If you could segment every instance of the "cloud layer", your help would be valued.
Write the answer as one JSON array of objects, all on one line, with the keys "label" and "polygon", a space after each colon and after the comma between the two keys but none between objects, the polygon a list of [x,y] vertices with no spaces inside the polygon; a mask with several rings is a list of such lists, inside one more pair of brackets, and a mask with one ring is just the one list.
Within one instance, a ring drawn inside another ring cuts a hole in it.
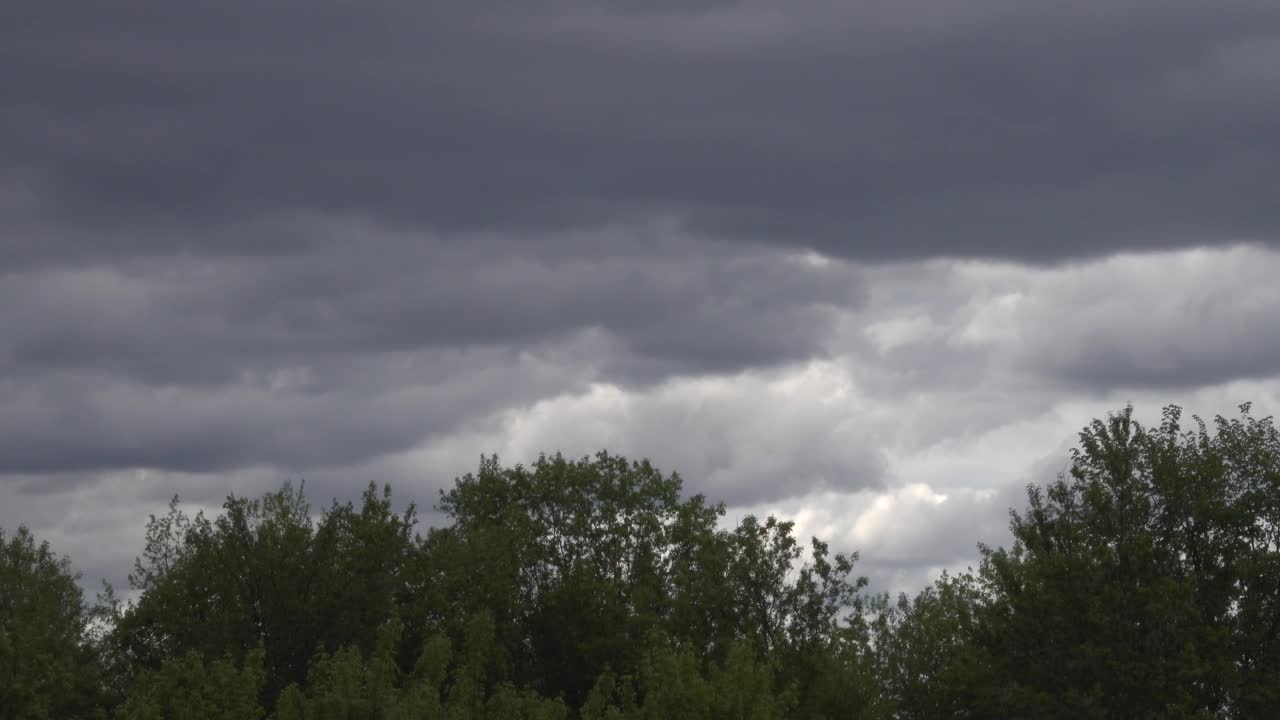
[{"label": "cloud layer", "polygon": [[0,26],[0,526],[28,523],[75,557],[90,577],[121,579],[145,518],[175,492],[213,508],[226,491],[255,493],[302,476],[319,501],[385,480],[424,502],[486,452],[525,462],[541,451],[583,454],[603,447],[651,459],[739,513],[776,510],[862,554],[880,584],[902,588],[973,556],[973,541],[998,539],[1023,483],[1053,476],[1080,424],[1131,399],[1150,418],[1168,401],[1211,415],[1252,399],[1263,413],[1279,406],[1280,213],[1273,198],[1280,164],[1280,5],[1259,0],[1079,2],[1055,9],[999,0],[844,3],[729,1],[466,3],[135,0],[111,4],[47,2]]},{"label": "cloud layer", "polygon": [[[73,231],[6,243],[5,264],[48,261],[54,254],[141,253],[203,244],[174,231],[304,213],[362,216],[446,233],[564,231],[656,217],[676,218],[696,232],[798,247],[856,259],[988,256],[1040,261],[1134,249],[1273,240],[1280,216],[1272,197],[1280,102],[1272,81],[1280,56],[1280,7],[1258,0],[1190,1],[1094,0],[1053,8],[996,0],[959,5],[941,0],[858,3],[673,2],[649,4],[571,0],[529,3],[288,2],[278,3],[131,0],[123,4],[56,2],[1,30],[5,204],[22,217],[55,218],[76,230],[121,229],[95,249],[80,248]],[[217,242],[220,252],[278,252],[247,232]]]}]

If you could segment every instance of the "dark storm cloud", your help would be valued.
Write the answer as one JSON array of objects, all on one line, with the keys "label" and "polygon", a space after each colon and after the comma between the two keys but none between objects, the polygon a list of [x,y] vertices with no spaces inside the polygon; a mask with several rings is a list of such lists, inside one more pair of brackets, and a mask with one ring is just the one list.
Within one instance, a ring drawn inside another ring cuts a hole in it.
[{"label": "dark storm cloud", "polygon": [[[1009,0],[731,2],[227,0],[19,0],[0,9],[0,526],[32,521],[93,569],[118,568],[143,513],[175,492],[215,505],[227,488],[254,495],[288,478],[312,477],[318,502],[388,478],[426,500],[483,452],[623,449],[685,474],[688,487],[741,503],[892,487],[894,466],[883,454],[893,434],[910,450],[1053,405],[1066,392],[1178,386],[1275,375],[1274,252],[1240,256],[1240,262],[1132,281],[1133,272],[1060,262],[1116,252],[1278,238],[1280,210],[1274,199],[1280,150],[1280,6],[1272,0],[1086,0],[1051,8]],[[903,526],[884,565],[942,565],[968,520],[990,511],[981,496],[958,494],[945,506],[908,493],[895,503],[935,525],[929,533]],[[1032,262],[971,276],[965,263],[881,263],[943,256]],[[812,359],[830,362],[831,382],[795,382]],[[1168,287],[1199,289],[1170,303]],[[1005,309],[1002,292],[1032,298]]]},{"label": "dark storm cloud", "polygon": [[[87,226],[182,228],[297,212],[357,214],[441,232],[559,230],[656,215],[680,217],[696,230],[820,248],[828,253],[862,258],[985,255],[1041,260],[1127,249],[1274,238],[1280,216],[1273,201],[1280,103],[1272,82],[1278,63],[1280,5],[1253,0],[1213,3],[1094,0],[1053,8],[1009,2],[750,2],[630,4],[573,0],[540,3],[284,2],[132,2],[53,2],[14,12],[0,31],[0,128],[8,203]],[[6,244],[5,262],[31,262],[66,252],[144,252],[196,242],[180,235],[120,233],[110,251],[42,239]],[[275,251],[248,235],[219,237],[217,251]]]},{"label": "dark storm cloud", "polygon": [[[348,238],[288,256],[223,259],[169,257],[86,268],[62,268],[0,277],[0,298],[9,310],[0,320],[5,339],[0,365],[9,375],[92,368],[144,382],[229,383],[247,371],[329,362],[353,354],[407,352],[426,348],[529,347],[593,327],[613,338],[616,351],[670,365],[669,371],[698,373],[771,364],[814,354],[829,325],[823,307],[856,305],[862,290],[842,267],[816,267],[768,252],[747,252],[703,242],[629,240],[611,231],[575,240],[583,248],[575,254],[557,253],[554,240],[522,246],[480,238],[460,245],[425,236],[401,236],[365,223],[302,223],[288,233]],[[278,231],[247,228],[274,237]]]},{"label": "dark storm cloud", "polygon": [[[839,264],[824,268],[772,254],[693,242],[659,249],[665,241],[643,241],[643,253],[617,232],[566,240],[584,247],[557,253],[555,241],[535,248],[505,247],[495,238],[455,246],[426,236],[391,233],[366,222],[299,223],[287,230],[315,238],[311,250],[277,257],[156,257],[88,267],[58,267],[0,276],[0,399],[0,453],[4,471],[30,474],[141,467],[200,472],[266,465],[294,471],[334,464],[349,464],[405,449],[473,419],[602,380],[626,386],[647,385],[668,377],[770,366],[819,354],[833,317],[830,307],[857,304],[861,290]],[[357,238],[356,242],[324,241],[325,237]],[[248,228],[263,235],[283,230]]]}]

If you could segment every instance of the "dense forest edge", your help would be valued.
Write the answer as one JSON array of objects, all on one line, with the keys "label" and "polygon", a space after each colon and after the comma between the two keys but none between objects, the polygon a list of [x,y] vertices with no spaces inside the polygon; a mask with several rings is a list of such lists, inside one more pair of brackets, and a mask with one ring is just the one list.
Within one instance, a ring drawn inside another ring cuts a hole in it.
[{"label": "dense forest edge", "polygon": [[750,516],[726,528],[724,506],[683,492],[680,476],[604,452],[582,460],[549,455],[526,467],[488,458],[437,498],[444,525],[421,529],[413,505],[398,513],[389,488],[367,487],[359,501],[312,508],[301,488],[288,484],[260,498],[229,497],[216,517],[186,513],[177,500],[145,524],[145,547],[129,578],[133,601],[122,604],[109,587],[93,601],[85,597],[71,563],[23,527],[0,531],[0,720],[45,718],[204,719],[688,720],[1018,718],[1280,718],[1280,433],[1243,404],[1237,417],[1187,421],[1170,405],[1157,425],[1139,424],[1129,407],[1086,425],[1061,477],[1027,487],[1025,507],[1010,511],[1011,546],[980,547],[975,569],[942,576],[915,596],[874,594],[856,571],[858,556],[835,553],[822,540],[796,538],[792,522]]}]

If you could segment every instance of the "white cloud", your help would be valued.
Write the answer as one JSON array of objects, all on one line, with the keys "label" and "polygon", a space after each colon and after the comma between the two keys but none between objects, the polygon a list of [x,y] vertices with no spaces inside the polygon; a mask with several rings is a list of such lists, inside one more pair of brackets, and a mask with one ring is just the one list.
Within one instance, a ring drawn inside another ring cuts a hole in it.
[{"label": "white cloud", "polygon": [[[570,456],[586,455],[602,448],[634,457],[648,457],[666,471],[679,471],[689,489],[706,493],[713,500],[739,500],[794,495],[818,488],[856,488],[879,485],[884,464],[876,445],[875,431],[858,412],[863,400],[839,364],[817,362],[771,371],[751,371],[732,376],[678,379],[646,389],[628,390],[608,384],[595,384],[584,392],[555,397],[504,412],[488,438],[488,452],[496,452],[510,462],[528,462],[540,453],[561,451]],[[460,437],[444,438],[423,450],[425,457],[439,457],[444,446],[476,447],[477,437],[464,433]]]},{"label": "white cloud", "polygon": [[[860,550],[865,571],[880,589],[917,590],[942,568],[962,568],[977,562],[976,542],[1006,542],[1008,508],[1022,506],[1024,484],[1049,480],[1066,467],[1067,451],[1084,423],[1133,401],[1142,419],[1156,421],[1163,404],[1176,403],[1202,415],[1231,414],[1240,402],[1254,401],[1257,415],[1280,409],[1280,384],[1272,375],[1280,333],[1271,312],[1280,305],[1280,253],[1244,248],[1115,257],[1052,269],[994,263],[925,263],[843,270],[867,290],[865,303],[832,310],[840,315],[820,357],[768,369],[674,377],[655,384],[614,384],[590,359],[619,351],[608,335],[594,330],[525,347],[493,364],[483,352],[444,366],[416,353],[399,354],[369,367],[383,374],[374,380],[350,372],[325,378],[385,392],[402,378],[405,390],[348,407],[380,421],[437,428],[411,446],[343,464],[307,467],[308,492],[315,504],[356,493],[368,481],[393,483],[400,498],[417,500],[428,512],[438,490],[475,467],[481,454],[498,453],[507,462],[528,462],[544,451],[580,456],[605,448],[681,473],[687,488],[730,503],[729,522],[749,512],[796,519],[800,536],[819,535],[841,551]],[[74,482],[30,476],[4,479],[9,490],[0,524],[30,523],[88,570],[117,578],[139,549],[145,515],[176,490],[214,508],[221,493],[258,493],[297,476],[298,469],[265,464],[228,473],[198,474],[110,472]],[[115,409],[141,407],[154,427],[172,421],[163,404],[188,397],[187,415],[199,417],[234,401],[260,408],[263,417],[290,423],[290,434],[325,432],[344,442],[346,423],[327,423],[308,429],[306,415],[271,405],[282,396],[317,402],[303,391],[316,383],[309,371],[280,371],[226,395],[155,395],[114,403]],[[494,411],[439,417],[482,396]],[[78,513],[58,515],[70,503]]]}]

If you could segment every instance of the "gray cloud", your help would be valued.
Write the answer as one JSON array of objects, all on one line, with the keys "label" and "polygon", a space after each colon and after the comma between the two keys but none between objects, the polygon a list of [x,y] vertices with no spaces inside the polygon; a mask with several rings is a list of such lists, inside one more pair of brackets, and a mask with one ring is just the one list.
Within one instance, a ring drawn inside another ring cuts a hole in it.
[{"label": "gray cloud", "polygon": [[[287,369],[258,381],[214,388],[159,387],[112,381],[97,375],[64,374],[5,388],[6,407],[0,422],[4,438],[0,443],[6,471],[19,473],[80,472],[98,469],[155,468],[204,472],[263,464],[298,471],[320,465],[356,461],[405,447],[496,405],[530,398],[538,388],[509,363],[476,355],[445,359],[457,364],[480,361],[474,371],[463,370],[431,380],[427,373],[413,381],[384,378],[385,385],[370,388],[367,383],[313,390],[306,387],[308,368],[298,368],[304,387],[295,387]],[[347,369],[376,375],[387,363],[366,362]],[[430,364],[430,355],[416,362]]]},{"label": "gray cloud", "polygon": [[293,472],[399,451],[474,418],[577,388],[597,379],[640,387],[675,375],[704,374],[775,365],[820,354],[836,308],[854,306],[862,297],[854,275],[840,266],[816,267],[769,250],[749,251],[706,242],[634,239],[623,232],[605,232],[522,248],[493,237],[458,246],[428,235],[396,233],[362,221],[273,224],[263,232],[308,236],[313,247],[290,255],[206,257],[159,256],[86,266],[56,267],[0,276],[0,299],[8,310],[0,319],[1,469],[25,474],[143,467],[198,472],[267,465]]},{"label": "gray cloud", "polygon": [[[983,414],[1003,415],[1011,404],[1025,412],[1040,411],[1068,396],[1099,398],[1117,392],[1163,393],[1171,399],[1197,388],[1250,380],[1268,382],[1280,377],[1280,327],[1270,320],[1280,302],[1280,287],[1273,281],[1280,271],[1280,253],[1249,246],[1153,254],[1127,254],[1058,266],[1034,268],[1010,263],[932,263],[900,265],[868,271],[869,300],[843,321],[836,345],[869,361],[853,367],[861,383],[878,394],[967,394],[984,408]],[[960,406],[941,406],[933,413],[940,427],[948,431],[961,427],[975,407],[968,401]]]},{"label": "gray cloud", "polygon": [[[112,4],[55,0],[4,14],[0,38],[0,525],[30,520],[112,577],[121,552],[102,551],[175,490],[213,506],[226,489],[256,493],[286,478],[310,477],[318,499],[348,494],[372,478],[431,493],[495,449],[518,461],[542,450],[586,453],[605,445],[685,473],[690,488],[740,504],[844,494],[893,497],[908,519],[868,547],[881,573],[946,564],[970,522],[991,525],[981,478],[928,481],[951,499],[939,505],[900,486],[923,482],[900,464],[1060,410],[1071,396],[1109,402],[1253,380],[1250,391],[1275,387],[1275,250],[1237,248],[1221,254],[1154,253],[1196,245],[1275,245],[1280,224],[1273,188],[1280,159],[1280,6],[1261,0],[1089,0],[1051,8],[1006,0],[877,2],[721,0],[491,2],[126,0]],[[1000,452],[987,446],[952,450],[978,468]],[[839,373],[813,385],[812,368]]]},{"label": "gray cloud", "polygon": [[[693,230],[806,247],[849,257],[995,256],[1040,260],[1135,249],[1275,238],[1279,216],[1272,201],[1280,100],[1270,88],[1280,40],[1280,10],[1269,2],[1087,2],[1056,9],[1001,1],[964,4],[926,2],[853,4],[814,0],[779,9],[762,2],[670,3],[644,8],[569,0],[535,5],[401,3],[201,3],[134,0],[123,4],[57,3],[2,31],[5,100],[0,126],[9,195],[27,194],[29,211],[90,226],[178,228],[298,212],[366,215],[443,232],[560,230],[657,215],[678,217]],[[47,240],[8,244],[7,264],[88,249]],[[120,232],[114,252],[144,252],[198,241]],[[220,236],[219,249],[261,250],[256,238]]]},{"label": "gray cloud", "polygon": [[1016,311],[1022,347],[1016,352],[1020,365],[1084,391],[1120,387],[1174,391],[1233,380],[1268,380],[1280,376],[1280,327],[1272,320],[1280,303],[1280,287],[1274,281],[1280,271],[1280,256],[1241,248],[1218,254],[1200,253],[1167,263],[1150,263],[1133,258],[1112,261],[1092,274],[1069,273],[1045,286]]},{"label": "gray cloud", "polygon": [[637,393],[610,386],[596,386],[588,392],[551,398],[509,416],[493,433],[487,444],[510,462],[526,462],[542,451],[561,451],[574,458],[605,448],[633,457],[649,457],[666,471],[677,471],[684,479],[686,491],[702,493],[715,503],[748,504],[795,497],[819,490],[852,491],[884,486],[885,462],[875,427],[856,412],[861,400],[850,395],[841,367],[824,363],[797,368],[713,378],[676,380]]},{"label": "gray cloud", "polygon": [[328,237],[307,251],[276,257],[189,258],[169,256],[75,268],[61,268],[0,277],[0,296],[12,311],[0,320],[7,350],[0,358],[10,373],[89,366],[148,381],[228,382],[244,371],[319,362],[350,353],[386,353],[431,348],[531,346],[587,327],[612,334],[632,354],[669,362],[674,370],[705,371],[773,363],[814,353],[826,326],[822,308],[854,306],[861,296],[849,273],[791,262],[776,252],[747,252],[697,241],[635,241],[606,232],[560,242],[582,250],[555,249],[556,240],[523,246],[513,238],[481,238],[461,245],[430,236],[397,234],[366,223],[333,221],[271,226],[269,233]]}]

